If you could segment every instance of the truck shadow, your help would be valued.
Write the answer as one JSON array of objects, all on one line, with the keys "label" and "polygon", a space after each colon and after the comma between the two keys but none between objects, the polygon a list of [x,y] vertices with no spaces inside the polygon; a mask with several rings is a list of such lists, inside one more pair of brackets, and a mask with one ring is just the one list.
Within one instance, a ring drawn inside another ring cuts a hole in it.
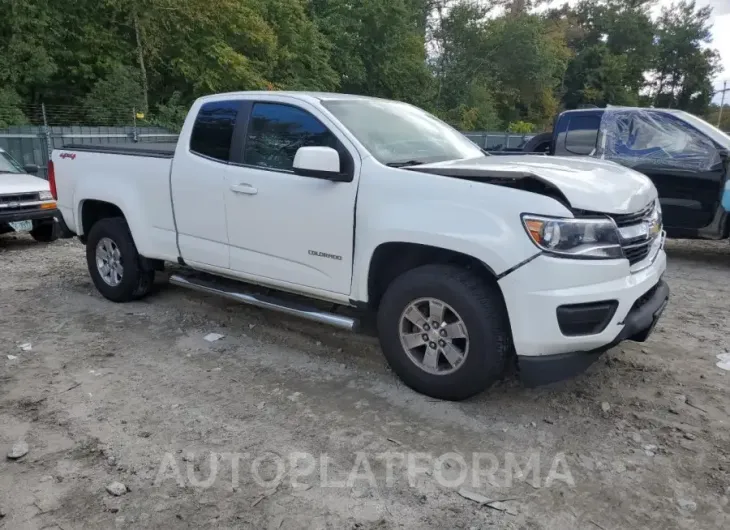
[{"label": "truck shadow", "polygon": [[668,240],[666,244],[666,251],[670,266],[676,260],[720,267],[730,266],[730,244],[727,240],[713,241],[691,240]]},{"label": "truck shadow", "polygon": [[23,250],[27,248],[42,245],[31,238],[31,237],[14,233],[9,233],[7,234],[0,235],[0,252]]}]

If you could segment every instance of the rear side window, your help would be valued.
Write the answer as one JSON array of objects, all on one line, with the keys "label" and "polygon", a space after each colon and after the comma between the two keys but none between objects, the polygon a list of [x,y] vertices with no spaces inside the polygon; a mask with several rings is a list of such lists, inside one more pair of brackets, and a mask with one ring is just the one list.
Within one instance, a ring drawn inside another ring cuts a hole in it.
[{"label": "rear side window", "polygon": [[228,162],[230,158],[230,150],[232,138],[240,105],[240,101],[217,101],[204,104],[199,111],[191,133],[190,148],[192,152],[224,162]]},{"label": "rear side window", "polygon": [[596,149],[600,124],[600,118],[596,116],[575,116],[570,118],[565,144],[566,150],[574,154],[581,155],[592,155]]},{"label": "rear side window", "polygon": [[305,110],[287,105],[272,103],[256,103],[253,108],[246,140],[244,154],[244,163],[260,167],[287,171],[292,170],[295,154],[299,148],[309,146],[324,146],[338,149],[338,141],[325,125]]}]

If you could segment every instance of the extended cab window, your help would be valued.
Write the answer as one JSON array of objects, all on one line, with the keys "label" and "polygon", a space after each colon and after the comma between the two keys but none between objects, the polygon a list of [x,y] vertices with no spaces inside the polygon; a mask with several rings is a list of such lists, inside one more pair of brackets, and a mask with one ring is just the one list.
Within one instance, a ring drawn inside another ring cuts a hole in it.
[{"label": "extended cab window", "polygon": [[240,104],[240,101],[217,101],[204,104],[199,111],[191,133],[190,148],[192,152],[224,162],[228,162],[232,137]]},{"label": "extended cab window", "polygon": [[319,120],[304,110],[288,105],[269,103],[256,103],[253,108],[250,122],[248,128],[244,152],[244,164],[282,170],[292,170],[295,154],[299,148],[307,146],[322,146],[338,148],[337,139]]},{"label": "extended cab window", "polygon": [[597,145],[598,135],[600,124],[600,118],[596,116],[571,116],[569,123],[565,143],[566,150],[574,154],[581,155],[592,155]]}]

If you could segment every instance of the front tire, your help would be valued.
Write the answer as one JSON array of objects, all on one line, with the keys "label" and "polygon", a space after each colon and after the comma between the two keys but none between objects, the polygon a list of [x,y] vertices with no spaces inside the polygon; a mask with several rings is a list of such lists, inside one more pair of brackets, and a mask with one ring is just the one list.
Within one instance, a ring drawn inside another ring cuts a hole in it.
[{"label": "front tire", "polygon": [[140,263],[140,258],[127,224],[122,217],[102,219],[94,224],[88,235],[86,248],[87,264],[91,278],[98,291],[106,298],[117,303],[128,302],[143,297],[151,290],[154,279],[154,271],[143,269]]},{"label": "front tire", "polygon": [[549,153],[553,135],[550,131],[549,133],[542,133],[537,135],[531,139],[523,146],[522,151],[528,153]]},{"label": "front tire", "polygon": [[406,272],[391,283],[381,301],[378,314],[378,329],[382,349],[390,366],[407,385],[418,392],[438,399],[463,400],[483,391],[502,377],[512,347],[510,331],[505,307],[497,286],[490,284],[471,271],[452,265],[427,265]]},{"label": "front tire", "polygon": [[30,232],[31,237],[37,242],[48,243],[52,242],[58,239],[59,232],[55,221],[46,221],[36,224]]}]

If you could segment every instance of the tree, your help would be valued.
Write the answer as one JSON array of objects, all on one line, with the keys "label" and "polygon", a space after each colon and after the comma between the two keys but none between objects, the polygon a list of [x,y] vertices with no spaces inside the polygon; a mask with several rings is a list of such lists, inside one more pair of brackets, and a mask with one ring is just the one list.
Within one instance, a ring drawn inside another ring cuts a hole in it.
[{"label": "tree", "polygon": [[710,124],[717,126],[722,130],[726,132],[730,132],[730,104],[725,104],[722,109],[722,113],[720,116],[720,105],[716,104],[711,104],[708,109],[704,117]]},{"label": "tree", "polygon": [[576,108],[584,104],[592,104],[597,106],[604,107],[609,104],[616,105],[636,105],[638,101],[638,92],[631,89],[626,81],[628,68],[625,56],[613,54],[603,42],[582,49],[570,63],[567,70],[564,84],[565,90],[564,101],[567,108]]},{"label": "tree", "polygon": [[436,91],[433,105],[436,111],[445,117],[452,125],[463,130],[486,129],[500,129],[501,121],[497,115],[490,80],[491,73],[488,68],[488,52],[484,24],[489,10],[476,3],[459,3],[446,10],[442,8],[438,11],[438,19],[431,43],[433,56],[431,62],[436,84]]},{"label": "tree", "polygon": [[573,11],[567,8],[551,12],[551,17],[572,25],[575,29],[566,30],[568,43],[574,54],[568,66],[563,83],[563,100],[566,108],[575,108],[583,104],[608,105],[634,105],[638,103],[639,94],[645,84],[644,73],[651,68],[654,51],[653,38],[655,29],[649,12],[654,0],[582,0]]},{"label": "tree", "polygon": [[146,104],[141,72],[133,67],[119,65],[112,70],[109,75],[97,82],[84,101],[84,106],[88,122],[96,124],[109,126],[118,125],[125,125],[129,123],[135,110],[146,112]]},{"label": "tree", "polygon": [[431,94],[432,78],[426,63],[423,4],[412,0],[312,0],[311,8],[319,29],[333,45],[332,64],[339,78],[340,89],[345,92],[392,98],[427,106]]},{"label": "tree", "polygon": [[[515,13],[495,19],[489,18],[490,8],[476,3],[460,3],[441,13],[439,28],[434,33],[434,58],[432,63],[437,83],[436,108],[458,127],[468,127],[468,121],[463,117],[480,116],[479,122],[490,124],[488,128],[503,128],[507,123],[524,119],[545,126],[552,121],[558,103],[554,94],[560,83],[569,55],[564,35],[552,21],[540,16]],[[476,99],[473,94],[482,94]]]},{"label": "tree", "polygon": [[22,109],[22,101],[19,95],[13,89],[7,88],[0,88],[0,129],[8,127],[12,125],[22,125],[27,123],[27,119]]},{"label": "tree", "polygon": [[709,42],[709,8],[697,8],[693,0],[681,0],[653,22],[649,12],[655,0],[584,0],[539,12],[536,8],[552,4],[544,0],[78,0],[0,0],[0,93],[6,113],[15,121],[25,119],[21,111],[38,105],[75,107],[78,111],[55,121],[132,121],[131,111],[113,118],[114,107],[145,110],[149,122],[178,127],[186,108],[196,97],[214,92],[260,89],[332,90],[398,99],[422,106],[461,128],[499,129],[518,122],[534,123],[536,130],[549,128],[558,110],[586,104],[659,105],[683,108],[699,114],[707,113],[718,56]]},{"label": "tree", "polygon": [[[47,36],[53,21],[52,10],[48,0],[35,2],[21,2],[14,0],[0,0],[0,37],[0,87],[7,94],[3,97],[7,100],[19,96],[29,102],[37,100],[39,88],[56,73],[57,67],[47,48]],[[8,95],[11,91],[15,96]]]},{"label": "tree", "polygon": [[489,51],[487,56],[495,81],[495,95],[500,115],[506,123],[524,118],[544,126],[546,121],[552,121],[553,115],[547,115],[546,108],[552,112],[555,106],[551,100],[563,77],[570,55],[564,36],[555,30],[554,26],[542,17],[534,15],[520,15],[490,21],[486,27],[487,35],[486,47]]},{"label": "tree", "polygon": [[680,108],[701,114],[705,112],[712,98],[712,78],[718,69],[719,57],[715,50],[706,48],[711,42],[710,19],[712,11],[709,6],[697,8],[695,0],[684,0],[663,9],[657,23],[656,52],[652,73],[654,80],[654,105],[664,107]]}]

